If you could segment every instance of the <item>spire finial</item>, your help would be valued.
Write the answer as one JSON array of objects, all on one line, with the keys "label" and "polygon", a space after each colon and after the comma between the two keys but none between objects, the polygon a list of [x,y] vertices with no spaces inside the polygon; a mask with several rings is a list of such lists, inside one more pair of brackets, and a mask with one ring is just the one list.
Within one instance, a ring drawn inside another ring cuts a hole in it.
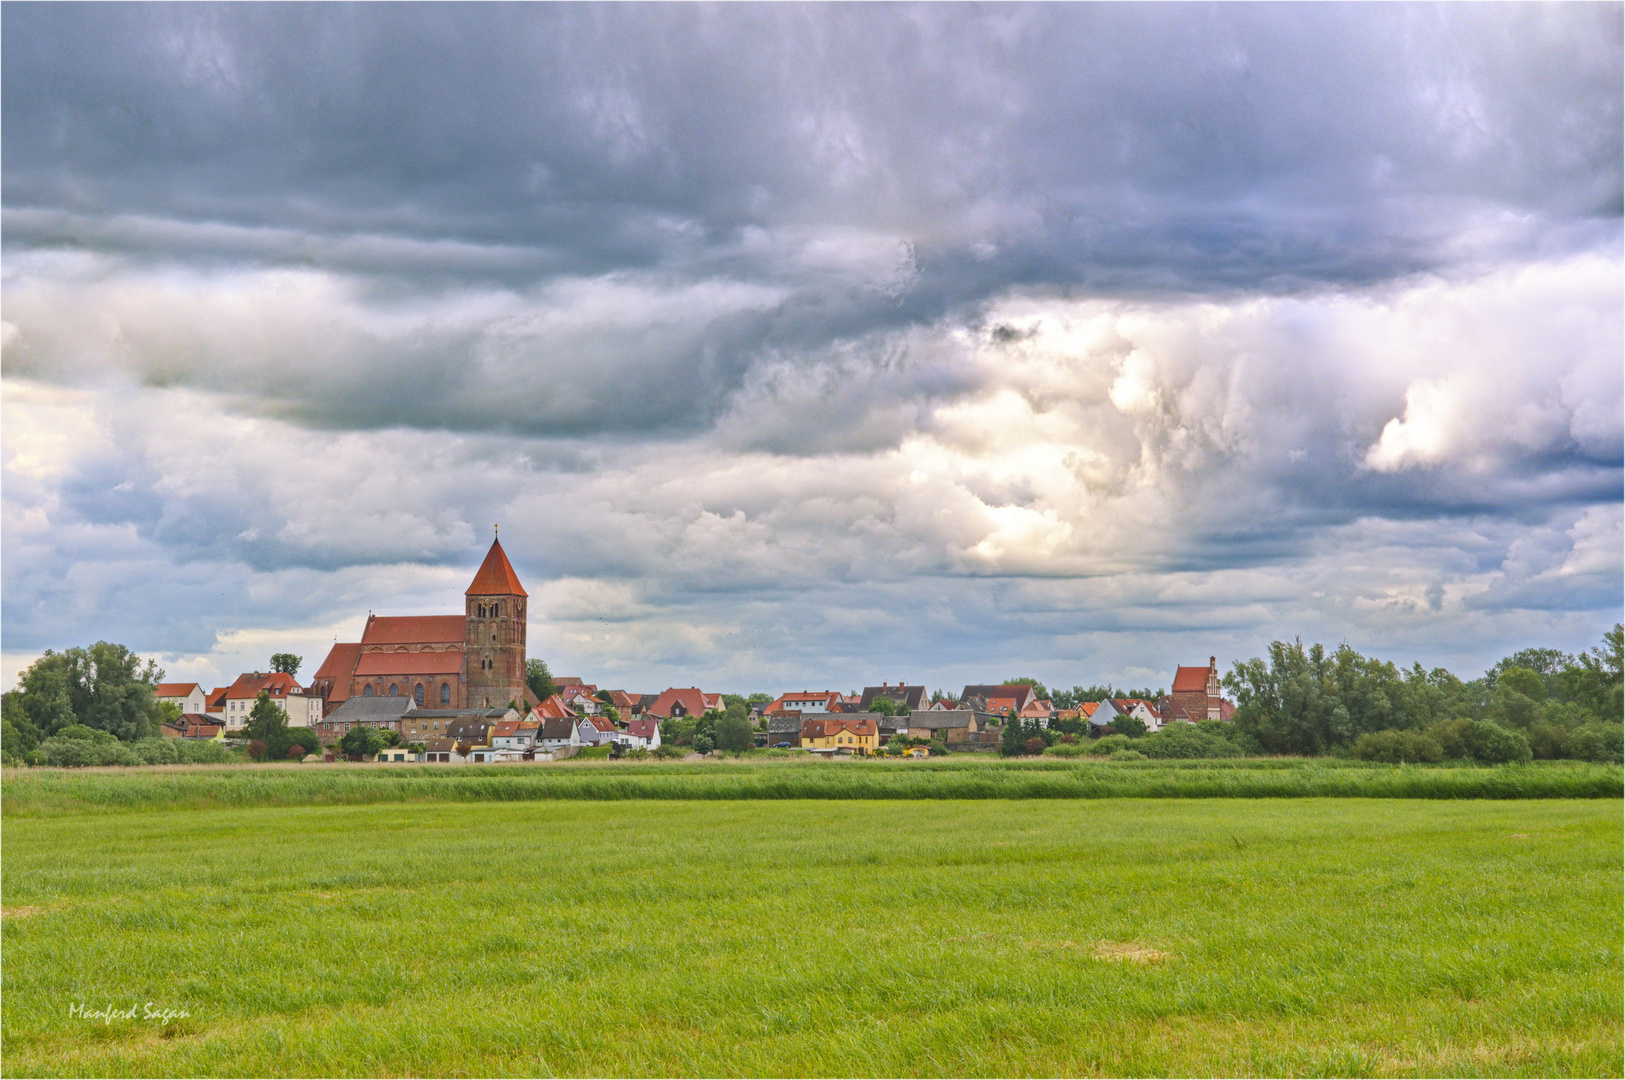
[{"label": "spire finial", "polygon": [[499,533],[499,525],[494,523],[493,528],[494,539],[496,539]]}]

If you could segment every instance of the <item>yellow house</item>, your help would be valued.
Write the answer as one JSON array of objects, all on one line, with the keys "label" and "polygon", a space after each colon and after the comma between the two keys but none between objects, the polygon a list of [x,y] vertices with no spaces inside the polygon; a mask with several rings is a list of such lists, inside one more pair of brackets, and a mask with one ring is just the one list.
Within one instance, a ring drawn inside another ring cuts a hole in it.
[{"label": "yellow house", "polygon": [[843,717],[838,714],[830,714],[818,719],[805,719],[801,726],[800,740],[802,749],[848,752],[861,755],[873,753],[879,746],[878,726],[875,720],[865,717]]}]

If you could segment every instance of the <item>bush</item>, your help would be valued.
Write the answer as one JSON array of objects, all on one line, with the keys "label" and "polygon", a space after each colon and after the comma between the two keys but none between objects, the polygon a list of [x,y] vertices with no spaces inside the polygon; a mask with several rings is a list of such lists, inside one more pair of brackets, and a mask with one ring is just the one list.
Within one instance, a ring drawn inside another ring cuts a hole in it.
[{"label": "bush", "polygon": [[41,742],[28,756],[29,762],[59,767],[80,767],[130,765],[140,765],[145,762],[129,747],[103,732],[97,732],[98,735],[106,735],[106,739],[58,735]]},{"label": "bush", "polygon": [[1105,735],[1091,743],[1086,751],[1091,755],[1100,756],[1106,756],[1118,750],[1127,749],[1131,746],[1132,740],[1126,735],[1114,733],[1114,734]]},{"label": "bush", "polygon": [[1045,751],[1048,745],[1044,738],[1035,736],[1026,740],[1025,745],[1025,750],[1028,755],[1040,755]]},{"label": "bush", "polygon": [[1135,740],[1132,746],[1146,757],[1161,759],[1196,759],[1241,757],[1243,752],[1236,744],[1219,735],[1200,730],[1193,724],[1177,723],[1168,726],[1160,731]]},{"label": "bush", "polygon": [[949,748],[945,741],[941,738],[931,740],[927,745],[932,756],[947,756],[949,752]]},{"label": "bush", "polygon": [[1611,761],[1617,763],[1621,762],[1625,745],[1625,730],[1618,724],[1588,723],[1569,732],[1563,742],[1563,756],[1580,760],[1598,762]]},{"label": "bush", "polygon": [[1125,715],[1120,715],[1113,720],[1112,725],[1118,733],[1136,739],[1143,737],[1148,733],[1148,726],[1142,721],[1134,717]]},{"label": "bush", "polygon": [[210,741],[191,741],[172,738],[150,737],[127,744],[144,764],[215,764],[241,761],[240,755],[220,742]]},{"label": "bush", "polygon": [[1115,750],[1108,755],[1110,761],[1135,761],[1146,760],[1146,755],[1135,749],[1124,748]]},{"label": "bush", "polygon": [[715,741],[710,735],[700,734],[694,737],[692,744],[693,753],[706,754],[715,748]]},{"label": "bush", "polygon": [[1513,731],[1491,721],[1474,719],[1461,734],[1461,742],[1468,756],[1479,763],[1492,764],[1527,762],[1532,759],[1532,751],[1528,740],[1521,732]]},{"label": "bush", "polygon": [[1362,760],[1396,763],[1429,763],[1443,761],[1444,753],[1438,741],[1426,733],[1391,729],[1367,734],[1360,737],[1353,746],[1355,756]]},{"label": "bush", "polygon": [[1074,758],[1092,754],[1095,744],[1059,743],[1044,750],[1044,755],[1063,758]]},{"label": "bush", "polygon": [[663,743],[654,750],[654,754],[657,758],[664,759],[673,759],[680,758],[686,755],[687,751],[679,746]]}]

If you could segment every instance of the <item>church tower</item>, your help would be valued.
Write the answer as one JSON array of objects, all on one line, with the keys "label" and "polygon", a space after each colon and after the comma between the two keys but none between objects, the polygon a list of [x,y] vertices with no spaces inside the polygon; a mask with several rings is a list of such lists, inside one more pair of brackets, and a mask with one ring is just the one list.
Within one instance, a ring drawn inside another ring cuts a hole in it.
[{"label": "church tower", "polygon": [[464,708],[501,708],[513,701],[523,710],[526,695],[526,593],[499,542],[495,539],[466,593],[466,626],[464,640]]}]

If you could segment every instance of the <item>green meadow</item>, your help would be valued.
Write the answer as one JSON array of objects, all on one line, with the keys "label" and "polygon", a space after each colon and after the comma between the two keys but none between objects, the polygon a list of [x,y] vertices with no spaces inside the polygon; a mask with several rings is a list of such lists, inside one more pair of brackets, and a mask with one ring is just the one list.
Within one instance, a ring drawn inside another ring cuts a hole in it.
[{"label": "green meadow", "polygon": [[1432,1075],[1620,1076],[1621,1072],[1621,824],[1616,797],[1581,799],[1224,798],[1090,799],[446,798],[330,805],[259,805],[174,808],[207,792],[150,789],[114,810],[30,774],[5,780],[2,1061],[6,1075],[810,1075]]}]

